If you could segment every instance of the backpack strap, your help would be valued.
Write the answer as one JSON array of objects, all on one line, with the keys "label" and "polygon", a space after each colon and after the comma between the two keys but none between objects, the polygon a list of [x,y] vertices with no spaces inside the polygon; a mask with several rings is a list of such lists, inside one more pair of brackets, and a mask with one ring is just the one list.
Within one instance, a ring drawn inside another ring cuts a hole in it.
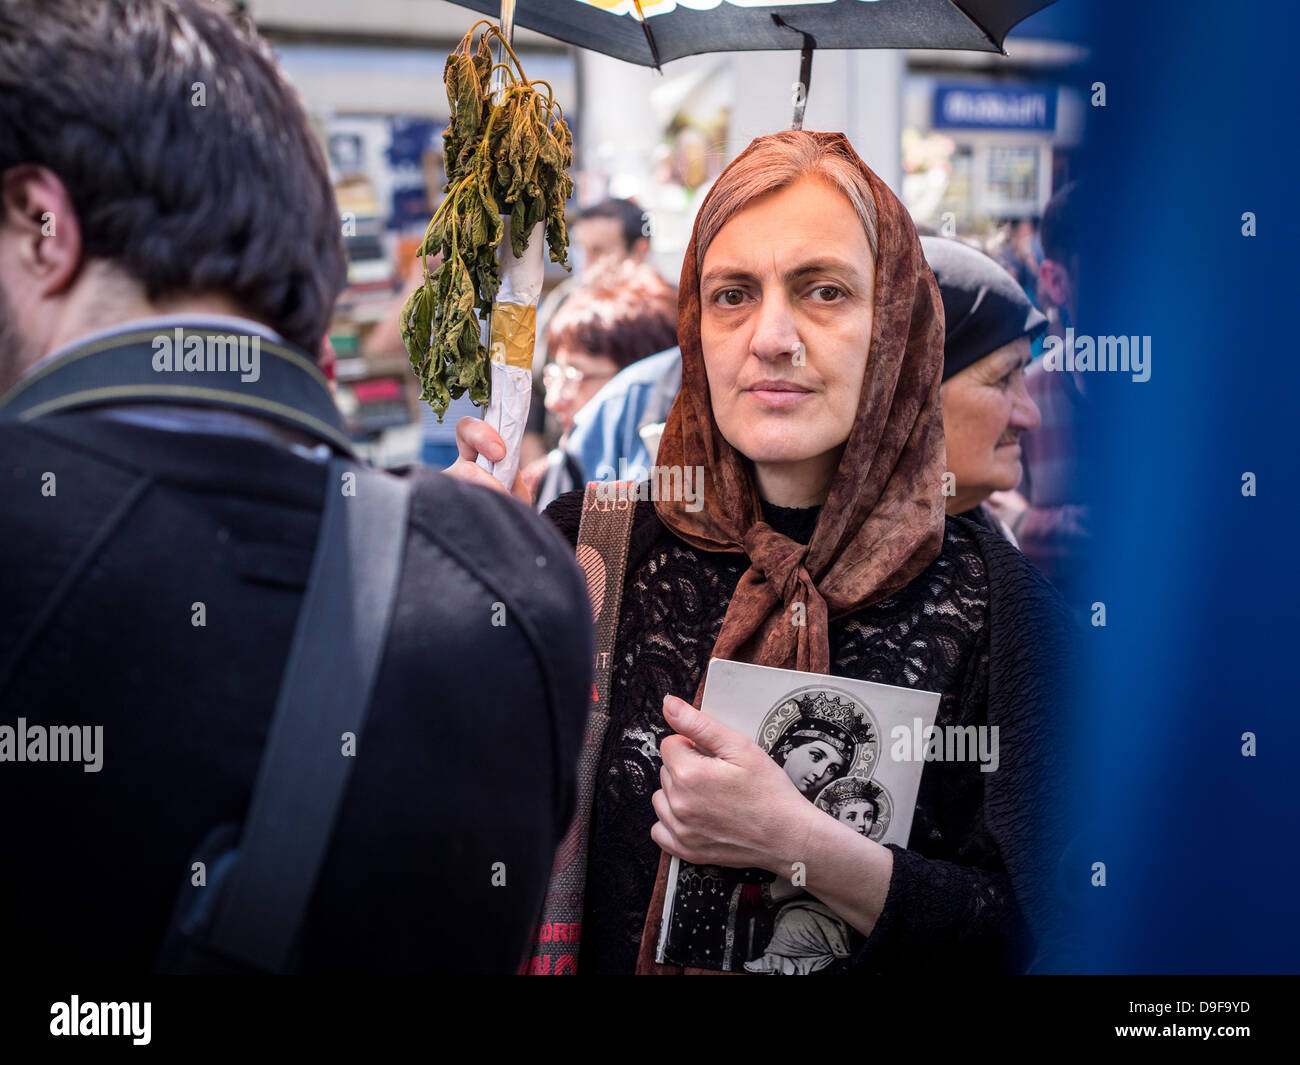
[{"label": "backpack strap", "polygon": [[343,457],[330,460],[324,508],[311,568],[239,846],[238,857],[216,909],[208,945],[221,954],[268,972],[290,972],[298,965],[299,937],[349,779],[354,758],[344,753],[344,735],[360,736],[386,638],[404,553],[410,490],[408,481],[361,466]]},{"label": "backpack strap", "polygon": [[628,553],[637,499],[637,485],[632,482],[589,482],[586,487],[577,545],[577,560],[586,575],[596,637],[593,682],[585,739],[577,767],[577,791],[574,817],[558,849],[532,948],[520,971],[537,975],[576,974],[585,893],[591,806],[604,737],[609,724],[609,691]]}]

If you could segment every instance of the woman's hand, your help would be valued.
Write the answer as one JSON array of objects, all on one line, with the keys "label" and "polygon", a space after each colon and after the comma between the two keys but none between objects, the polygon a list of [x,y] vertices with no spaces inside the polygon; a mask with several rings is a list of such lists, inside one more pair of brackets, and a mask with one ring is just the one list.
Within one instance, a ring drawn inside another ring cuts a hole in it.
[{"label": "woman's hand", "polygon": [[[463,481],[504,492],[508,491],[492,474],[477,464],[479,454],[494,462],[502,460],[506,454],[506,445],[499,433],[485,422],[467,415],[459,420],[456,427],[456,441],[459,454],[457,460],[443,472]],[[531,507],[533,503],[533,498],[522,478],[517,477],[509,493]]]},{"label": "woman's hand", "polygon": [[748,738],[724,726],[674,696],[665,697],[664,716],[677,735],[666,737],[661,745],[661,785],[651,798],[658,819],[650,836],[665,852],[696,864],[762,868],[784,878],[799,873],[799,886],[817,897],[862,934],[869,937],[883,909],[892,877],[893,852],[832,818],[805,799],[782,768]]},{"label": "woman's hand", "polygon": [[793,862],[805,859],[806,844],[813,827],[812,818],[826,816],[804,798],[783,770],[752,740],[714,720],[679,698],[667,696],[664,702],[665,719],[678,735],[665,737],[661,745],[661,787],[651,798],[658,821],[650,831],[653,839],[665,852],[696,864],[761,868],[789,878]]}]

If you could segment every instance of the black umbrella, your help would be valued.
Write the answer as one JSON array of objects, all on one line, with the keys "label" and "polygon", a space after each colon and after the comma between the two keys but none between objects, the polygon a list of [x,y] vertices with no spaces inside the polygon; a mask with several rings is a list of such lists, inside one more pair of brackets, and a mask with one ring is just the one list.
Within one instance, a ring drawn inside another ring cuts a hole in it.
[{"label": "black umbrella", "polygon": [[[810,36],[814,47],[841,49],[890,48],[925,48],[1003,52],[1003,42],[1010,28],[1055,0],[807,0],[801,3],[758,5],[751,0],[579,0],[515,0],[514,24],[556,39],[627,61],[654,67],[685,56],[722,51],[795,49],[803,46],[798,34]],[[502,15],[502,0],[451,0],[457,4],[494,17]]]}]

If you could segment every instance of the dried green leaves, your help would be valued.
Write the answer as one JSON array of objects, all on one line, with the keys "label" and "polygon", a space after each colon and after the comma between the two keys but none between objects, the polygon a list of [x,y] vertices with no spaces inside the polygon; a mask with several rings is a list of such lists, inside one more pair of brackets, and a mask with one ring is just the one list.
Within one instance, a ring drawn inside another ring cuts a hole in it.
[{"label": "dried green leaves", "polygon": [[[420,253],[426,257],[442,251],[442,265],[411,295],[401,313],[401,333],[413,367],[422,384],[421,398],[429,403],[441,419],[451,401],[468,391],[474,403],[484,407],[491,397],[488,351],[480,342],[480,323],[475,311],[488,315],[501,282],[497,251],[507,232],[501,216],[508,216],[510,246],[516,258],[522,256],[531,230],[543,219],[551,260],[566,265],[567,235],[563,209],[574,188],[566,170],[572,164],[572,137],[546,82],[527,82],[516,56],[490,23],[473,48],[473,33],[483,20],[475,24],[448,58],[443,74],[452,118],[443,138],[448,194],[431,221]],[[500,37],[519,74],[505,64],[506,86],[494,102],[490,89],[493,67],[489,36]],[[545,96],[535,86],[546,86]]]}]

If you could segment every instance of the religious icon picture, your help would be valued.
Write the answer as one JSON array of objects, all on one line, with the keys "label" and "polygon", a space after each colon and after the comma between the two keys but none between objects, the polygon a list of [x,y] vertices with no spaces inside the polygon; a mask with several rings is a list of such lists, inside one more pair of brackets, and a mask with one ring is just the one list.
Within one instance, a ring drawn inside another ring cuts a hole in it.
[{"label": "religious icon picture", "polygon": [[[710,664],[701,711],[750,736],[783,768],[801,795],[839,823],[875,842],[906,845],[924,763],[882,759],[882,746],[895,728],[924,729],[933,724],[939,701],[938,693],[715,659]],[[859,934],[805,888],[801,869],[782,877],[765,870],[699,866],[673,858],[657,955],[658,961],[723,971],[787,975],[829,974],[846,968]]]}]

